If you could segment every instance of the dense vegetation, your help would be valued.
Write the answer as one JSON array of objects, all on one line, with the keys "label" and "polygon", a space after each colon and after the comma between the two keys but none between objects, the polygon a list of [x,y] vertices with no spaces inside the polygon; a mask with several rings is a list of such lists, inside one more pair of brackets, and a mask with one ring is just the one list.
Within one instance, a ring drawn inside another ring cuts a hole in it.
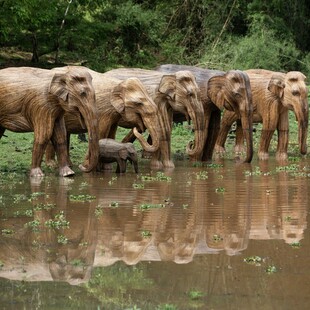
[{"label": "dense vegetation", "polygon": [[80,63],[99,71],[103,71],[118,66],[130,66],[151,68],[161,63],[179,63],[204,66],[225,70],[234,68],[245,69],[258,67],[284,71],[297,70],[310,74],[310,8],[308,0],[170,0],[53,0],[46,1],[36,0],[0,0],[0,66],[4,67],[12,64],[11,59],[19,60],[19,64],[29,64],[37,66],[58,65],[62,63]]}]

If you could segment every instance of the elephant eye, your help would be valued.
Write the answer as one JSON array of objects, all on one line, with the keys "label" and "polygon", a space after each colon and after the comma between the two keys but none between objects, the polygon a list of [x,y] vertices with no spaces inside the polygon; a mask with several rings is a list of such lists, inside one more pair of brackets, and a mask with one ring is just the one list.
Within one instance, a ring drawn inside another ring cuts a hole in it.
[{"label": "elephant eye", "polygon": [[299,96],[300,94],[300,92],[296,90],[294,90],[293,92],[292,90],[292,95],[295,96]]}]

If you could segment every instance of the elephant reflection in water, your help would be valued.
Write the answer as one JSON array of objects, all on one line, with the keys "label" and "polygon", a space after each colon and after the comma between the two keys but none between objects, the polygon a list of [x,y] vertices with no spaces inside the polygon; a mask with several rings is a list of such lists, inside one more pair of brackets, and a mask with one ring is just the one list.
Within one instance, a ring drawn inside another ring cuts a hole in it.
[{"label": "elephant reflection in water", "polygon": [[204,180],[195,180],[192,185],[202,189],[194,192],[191,198],[192,204],[196,206],[196,217],[197,221],[195,225],[200,227],[197,243],[196,254],[217,254],[223,251],[228,255],[234,255],[239,254],[247,248],[249,242],[252,202],[252,184],[250,179],[245,182],[241,182],[244,179],[243,168],[240,166],[236,168],[236,178],[239,182],[229,182],[218,177],[221,173],[221,169],[226,169],[223,167],[217,171],[213,170],[208,173],[208,184],[216,184],[217,187],[224,187],[226,194],[216,193],[215,187],[206,187]]},{"label": "elephant reflection in water", "polygon": [[[5,266],[0,272],[0,276],[6,277],[11,279],[31,281],[65,281],[71,284],[80,284],[89,280],[93,266],[96,243],[96,222],[94,218],[94,211],[95,207],[93,202],[89,203],[88,207],[84,202],[81,208],[76,207],[73,209],[68,208],[68,201],[67,194],[69,183],[75,181],[68,179],[59,179],[59,187],[51,186],[50,181],[45,181],[45,179],[40,179],[45,183],[34,183],[38,181],[36,178],[32,184],[32,192],[37,193],[44,192],[46,195],[39,195],[33,202],[34,207],[33,212],[33,219],[28,217],[24,218],[12,218],[7,221],[7,225],[15,225],[17,221],[20,225],[16,232],[12,238],[5,238],[8,240],[1,240],[0,245],[0,260],[4,262]],[[69,228],[52,228],[45,224],[56,220],[56,215],[61,213],[63,212],[65,220],[69,222]],[[67,243],[63,244],[59,243],[61,235],[67,237]],[[25,225],[28,223],[39,223],[38,227],[34,230],[32,225]]]},{"label": "elephant reflection in water", "polygon": [[[283,239],[288,244],[298,242],[303,239],[303,233],[307,226],[307,220],[308,191],[307,178],[301,177],[292,179],[288,177],[288,172],[284,171],[279,171],[275,177],[263,178],[264,184],[256,191],[256,195],[261,195],[264,203],[253,210],[253,217],[250,234],[251,239],[265,240],[272,239]],[[266,172],[270,171],[270,167],[267,162],[260,162],[260,168],[262,172]]]},{"label": "elephant reflection in water", "polygon": [[98,243],[96,251],[95,266],[105,266],[110,265],[117,261],[122,261],[129,265],[135,264],[147,257],[151,260],[158,259],[158,254],[154,250],[154,234],[160,227],[165,226],[166,208],[156,208],[145,211],[141,210],[140,206],[145,203],[152,204],[158,204],[163,203],[165,198],[169,196],[170,187],[160,181],[155,184],[150,184],[147,193],[143,190],[136,189],[135,191],[127,188],[128,193],[122,193],[122,197],[126,197],[126,205],[119,208],[112,208],[108,207],[111,201],[120,201],[119,190],[113,191],[113,188],[105,191],[101,189],[97,197],[100,205],[106,207],[102,215],[98,220]]}]

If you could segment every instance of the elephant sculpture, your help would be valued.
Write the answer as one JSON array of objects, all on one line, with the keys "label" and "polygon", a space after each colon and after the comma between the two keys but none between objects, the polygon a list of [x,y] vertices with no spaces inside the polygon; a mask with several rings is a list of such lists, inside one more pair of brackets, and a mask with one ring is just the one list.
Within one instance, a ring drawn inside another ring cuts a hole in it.
[{"label": "elephant sculpture", "polygon": [[[135,126],[133,130],[133,133],[144,149],[148,152],[155,152],[159,146],[159,134],[158,130],[159,126],[158,109],[154,102],[139,79],[134,77],[121,80],[106,75],[89,69],[88,70],[93,79],[93,85],[95,90],[97,111],[98,110],[96,122],[98,122],[99,134],[98,143],[99,139],[110,138],[115,139],[116,132],[119,120],[123,117],[139,128],[142,126],[147,129],[152,139],[152,144],[148,143]],[[65,113],[65,124],[68,134],[76,134],[85,132],[85,127],[82,126],[78,118],[72,113]],[[50,145],[45,155],[47,163],[51,163],[53,158],[53,151]],[[64,68],[56,68],[56,72],[62,72]]]},{"label": "elephant sculpture", "polygon": [[134,167],[135,172],[138,173],[138,158],[137,153],[133,144],[129,142],[127,143],[122,143],[117,141],[113,139],[105,139],[99,139],[99,164],[101,164],[117,162],[117,166],[116,173],[126,173],[127,160],[129,160]]},{"label": "elephant sculpture", "polygon": [[0,70],[0,138],[2,137],[6,129],[15,132],[34,132],[34,140],[32,154],[32,161],[30,173],[30,177],[40,177],[44,175],[41,169],[41,164],[45,149],[49,141],[52,141],[54,147],[58,158],[59,172],[60,176],[69,176],[74,174],[73,170],[69,167],[69,155],[67,149],[67,137],[64,119],[64,113],[70,113],[76,117],[88,133],[89,136],[88,161],[87,165],[81,165],[80,168],[87,173],[97,167],[99,151],[98,141],[97,112],[95,101],[95,92],[92,83],[92,77],[86,68],[70,66],[65,68],[62,72],[57,72],[50,70],[27,67],[12,68],[8,68]]},{"label": "elephant sculpture", "polygon": [[253,119],[252,97],[249,79],[246,73],[238,70],[232,70],[227,72],[205,69],[191,66],[167,64],[156,67],[156,70],[163,72],[176,72],[180,70],[188,70],[192,72],[195,77],[200,90],[200,99],[202,103],[204,111],[204,118],[203,150],[200,154],[196,153],[192,159],[206,161],[211,160],[220,126],[221,112],[224,109],[230,111],[234,111],[241,119],[242,127],[247,145],[246,157],[243,162],[251,162],[253,155],[253,140],[252,127]]},{"label": "elephant sculpture", "polygon": [[[123,80],[132,76],[139,78],[150,94],[158,108],[160,126],[156,128],[160,133],[161,138],[159,148],[152,156],[151,163],[151,167],[156,169],[167,168],[174,168],[174,164],[172,160],[171,151],[171,134],[172,128],[173,112],[176,111],[186,116],[186,118],[192,120],[195,134],[194,143],[187,146],[187,153],[191,156],[202,152],[202,141],[204,129],[203,116],[203,108],[201,102],[198,97],[199,95],[199,90],[194,77],[192,73],[188,71],[181,71],[168,74],[152,70],[147,70],[135,68],[120,68],[106,72],[105,75]],[[134,124],[123,116],[119,123],[120,126],[132,128]],[[133,141],[132,132],[123,139],[123,142]],[[143,124],[138,128],[141,132],[145,130]]]},{"label": "elephant sculpture", "polygon": [[[258,155],[259,159],[264,160],[268,158],[268,150],[274,131],[277,130],[278,134],[278,142],[276,154],[277,160],[286,160],[287,158],[289,127],[288,111],[292,110],[296,116],[298,123],[298,138],[300,153],[305,155],[307,152],[308,117],[309,111],[307,96],[307,87],[305,83],[306,77],[301,72],[293,71],[286,73],[275,72],[267,70],[258,69],[246,70],[250,78],[253,97],[254,118],[254,122],[262,122],[262,130]],[[231,112],[225,113],[222,120],[220,133],[216,145],[217,152],[225,152],[224,145],[229,130],[233,122],[238,120],[238,116]],[[243,144],[243,137],[237,125],[236,143],[235,152],[241,152]]]}]

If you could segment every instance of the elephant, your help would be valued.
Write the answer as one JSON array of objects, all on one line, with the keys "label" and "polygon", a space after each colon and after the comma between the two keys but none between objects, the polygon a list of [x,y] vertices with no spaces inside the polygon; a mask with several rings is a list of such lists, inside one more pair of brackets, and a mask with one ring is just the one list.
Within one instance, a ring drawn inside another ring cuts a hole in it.
[{"label": "elephant", "polygon": [[238,70],[231,70],[226,72],[206,69],[190,66],[182,65],[164,64],[155,69],[162,72],[175,72],[179,70],[188,70],[192,72],[195,77],[200,90],[200,99],[202,103],[204,111],[204,119],[203,150],[200,154],[196,153],[192,160],[198,160],[206,161],[211,160],[220,126],[221,112],[223,109],[233,111],[238,114],[241,118],[242,127],[247,145],[246,157],[243,161],[247,163],[251,162],[253,155],[253,135],[252,131],[253,119],[252,96],[249,79],[246,73]]},{"label": "elephant", "polygon": [[2,137],[6,129],[15,132],[34,132],[34,140],[32,154],[32,161],[30,173],[30,177],[42,177],[44,174],[41,169],[41,164],[45,149],[49,141],[52,141],[54,147],[58,158],[59,172],[60,176],[70,176],[75,173],[69,166],[69,155],[67,149],[67,137],[64,118],[64,113],[70,113],[75,116],[88,132],[89,138],[88,157],[89,159],[87,165],[79,165],[82,171],[89,172],[97,167],[99,152],[98,139],[97,114],[97,110],[95,102],[95,92],[92,83],[92,78],[85,67],[68,66],[60,73],[51,70],[26,67],[13,67],[0,70],[0,138]]},{"label": "elephant", "polygon": [[[141,81],[137,78],[133,77],[122,80],[107,76],[107,75],[88,69],[89,72],[93,79],[93,84],[95,91],[96,99],[98,128],[99,132],[98,136],[97,145],[100,139],[108,138],[115,139],[116,132],[119,120],[123,117],[139,128],[143,127],[147,129],[152,138],[152,144],[148,143],[135,126],[133,130],[133,133],[140,143],[144,150],[148,152],[155,152],[159,146],[159,134],[158,130],[159,126],[158,108],[152,99],[149,95]],[[85,128],[81,124],[78,118],[72,113],[65,113],[65,124],[68,134],[76,134],[85,132]],[[50,145],[46,153],[46,162],[51,164],[53,156],[53,151]],[[56,72],[62,72],[64,68],[56,68]]]},{"label": "elephant", "polygon": [[[305,83],[306,77],[301,72],[295,71],[291,71],[287,73],[283,73],[260,69],[252,69],[246,71],[249,76],[253,95],[254,122],[263,122],[258,155],[259,160],[265,160],[269,158],[268,151],[273,133],[277,128],[278,134],[278,142],[276,156],[276,160],[287,160],[288,156],[287,152],[288,148],[289,123],[288,118],[288,111],[291,110],[295,113],[298,124],[299,131],[298,138],[300,153],[305,155],[307,152],[308,117],[309,111],[307,96],[307,87]],[[238,120],[238,116],[231,112],[225,113],[222,120],[220,133],[216,145],[216,149],[219,153],[224,151],[224,145],[229,129],[234,121]],[[236,143],[235,150],[238,152],[242,150],[243,141],[243,137],[237,125]]]},{"label": "elephant", "polygon": [[117,166],[116,173],[126,173],[127,159],[134,165],[135,172],[138,173],[138,158],[137,153],[133,144],[129,142],[127,143],[122,143],[117,141],[113,139],[99,139],[99,162],[100,164],[117,162]]},{"label": "elephant", "polygon": [[[121,79],[125,79],[132,76],[139,78],[150,94],[158,108],[158,112],[160,121],[160,125],[157,129],[160,133],[161,139],[159,149],[152,156],[151,163],[151,167],[156,169],[167,168],[174,168],[175,166],[172,160],[171,151],[171,137],[173,114],[174,111],[181,113],[192,120],[195,134],[195,140],[193,145],[189,144],[186,150],[190,157],[202,152],[202,139],[204,130],[203,125],[203,106],[198,98],[199,94],[199,90],[194,77],[192,73],[188,71],[181,71],[169,74],[164,73],[153,70],[149,70],[136,68],[121,68],[112,70],[106,72],[105,75]],[[120,126],[131,128],[134,125],[123,116],[119,123]],[[123,142],[133,141],[132,132],[123,139]],[[143,126],[139,126],[140,131],[144,131]]]}]

